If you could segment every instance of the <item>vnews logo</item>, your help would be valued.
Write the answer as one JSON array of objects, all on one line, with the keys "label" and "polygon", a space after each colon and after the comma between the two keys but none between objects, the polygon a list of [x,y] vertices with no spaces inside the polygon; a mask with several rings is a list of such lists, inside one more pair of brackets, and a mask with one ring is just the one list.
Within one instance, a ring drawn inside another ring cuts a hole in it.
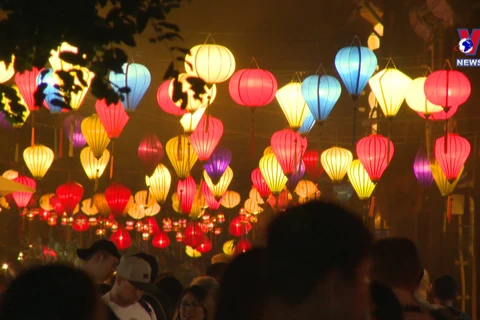
[{"label": "vnews logo", "polygon": [[[472,57],[476,56],[479,44],[480,38],[480,29],[473,29],[471,34],[468,29],[458,29],[459,36],[460,40],[458,44],[454,49],[455,51],[459,51],[467,56]],[[456,58],[456,67],[480,67],[480,58]]]}]

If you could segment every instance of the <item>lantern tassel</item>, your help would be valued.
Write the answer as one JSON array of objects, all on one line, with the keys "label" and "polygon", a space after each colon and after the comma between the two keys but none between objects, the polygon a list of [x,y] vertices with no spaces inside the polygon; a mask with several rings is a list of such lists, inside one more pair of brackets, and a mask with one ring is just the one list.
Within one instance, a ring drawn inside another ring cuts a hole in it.
[{"label": "lantern tassel", "polygon": [[449,132],[448,127],[448,118],[446,118],[445,125],[445,129],[444,146],[444,152],[446,155],[448,148],[448,130]]},{"label": "lantern tassel", "polygon": [[63,158],[63,126],[60,126],[59,131],[59,141],[58,139],[59,147],[59,158]]},{"label": "lantern tassel", "polygon": [[450,194],[447,199],[447,220],[450,225],[451,222],[452,215],[453,203],[453,199]]},{"label": "lantern tassel", "polygon": [[374,217],[375,209],[375,204],[376,206],[375,202],[376,198],[375,200],[375,195],[372,195],[369,209],[369,217]]},{"label": "lantern tassel", "polygon": [[110,179],[114,178],[113,177],[114,167],[114,141],[112,140],[111,154],[110,169]]},{"label": "lantern tassel", "polygon": [[31,147],[34,147],[35,143],[35,129],[34,114],[32,114],[32,120],[31,137]]},{"label": "lantern tassel", "polygon": [[69,157],[73,157],[73,144],[74,130],[74,126],[73,117],[72,120],[70,124],[69,139]]},{"label": "lantern tassel", "polygon": [[253,156],[255,152],[255,125],[254,116],[255,108],[251,108],[251,131],[250,150],[250,155]]}]

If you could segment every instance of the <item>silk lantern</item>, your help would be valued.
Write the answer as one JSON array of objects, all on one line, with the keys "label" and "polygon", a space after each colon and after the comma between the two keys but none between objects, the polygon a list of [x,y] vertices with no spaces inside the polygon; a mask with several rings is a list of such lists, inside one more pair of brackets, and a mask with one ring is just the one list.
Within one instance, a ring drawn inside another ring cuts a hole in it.
[{"label": "silk lantern", "polygon": [[376,184],[371,181],[367,171],[365,169],[360,160],[356,160],[352,161],[347,171],[348,177],[359,199],[362,200],[368,199],[372,194],[375,188]]},{"label": "silk lantern", "polygon": [[301,159],[299,164],[298,162],[297,168],[293,174],[288,177],[288,180],[286,186],[288,190],[294,190],[296,187],[298,183],[303,177],[305,173],[305,165]]},{"label": "silk lantern", "polygon": [[209,176],[213,184],[217,184],[223,174],[229,165],[232,159],[232,155],[231,151],[225,148],[221,147],[217,147],[211,155],[207,162],[203,163],[203,167]]},{"label": "silk lantern", "polygon": [[[123,73],[118,73],[111,71],[109,76],[109,80],[113,85],[113,89],[122,97],[123,95],[122,104],[126,112],[131,112],[135,111],[151,83],[151,75],[148,69],[143,65],[135,63],[130,64],[126,62],[122,67]],[[130,89],[129,93],[124,93],[120,92],[121,89],[126,87]]]},{"label": "silk lantern", "polygon": [[171,184],[171,175],[169,171],[163,164],[159,164],[152,175],[150,177],[146,176],[146,183],[149,188],[150,192],[158,203],[163,204],[165,201],[169,191]]},{"label": "silk lantern", "polygon": [[451,183],[458,177],[467,159],[470,154],[471,148],[470,144],[468,140],[458,135],[459,134],[448,133],[447,138],[449,147],[446,153],[443,147],[444,147],[445,143],[445,137],[441,137],[436,140],[435,147],[435,157],[439,164],[448,181]]},{"label": "silk lantern", "polygon": [[55,87],[61,85],[62,81],[53,69],[43,69],[39,74],[37,78],[37,86],[46,85],[42,93],[45,95],[44,101],[44,105],[52,114],[56,114],[60,113],[64,111],[62,107],[57,104],[61,103],[65,103],[64,98],[61,93],[61,91]]},{"label": "silk lantern", "polygon": [[30,147],[28,147],[24,150],[23,155],[25,163],[32,174],[33,178],[39,180],[43,178],[51,166],[53,162],[54,158],[54,152],[49,148],[43,145],[37,144]]},{"label": "silk lantern", "polygon": [[80,154],[80,161],[85,172],[87,176],[90,180],[95,181],[101,177],[105,170],[110,158],[110,152],[106,149],[104,150],[102,155],[100,158],[96,158],[93,153],[90,147],[85,147]]},{"label": "silk lantern", "polygon": [[281,192],[287,183],[288,179],[283,172],[283,170],[279,162],[274,154],[269,154],[264,156],[260,159],[259,166],[262,175],[272,194],[276,196]]},{"label": "silk lantern", "polygon": [[65,52],[77,54],[78,52],[78,48],[66,42],[63,42],[58,46],[56,50],[52,49],[50,52],[49,62],[53,69],[53,70],[58,71],[68,71],[75,67],[74,65],[68,62],[67,62],[60,57],[61,53]]},{"label": "silk lantern", "polygon": [[222,199],[221,204],[223,207],[228,208],[230,209],[235,207],[240,203],[241,199],[241,198],[240,194],[234,191],[230,190],[226,191]]},{"label": "silk lantern", "polygon": [[453,106],[458,106],[466,102],[471,93],[471,85],[469,79],[461,72],[453,70],[440,70],[432,73],[428,76],[424,84],[424,92],[427,99],[432,103],[443,107],[446,111]]},{"label": "silk lantern", "polygon": [[422,188],[426,188],[430,187],[433,182],[433,177],[431,169],[430,162],[428,158],[424,147],[420,147],[415,157],[413,166],[413,170],[416,178],[418,182]]},{"label": "silk lantern", "polygon": [[84,190],[82,186],[78,183],[74,181],[69,181],[57,187],[56,191],[56,195],[62,205],[64,209],[67,214],[73,214],[77,206],[80,202],[84,194]]},{"label": "silk lantern", "polygon": [[187,178],[178,181],[177,186],[176,193],[179,200],[181,209],[183,214],[189,214],[191,210],[196,193],[196,183],[192,176],[188,176]]},{"label": "silk lantern", "polygon": [[163,249],[167,248],[170,244],[170,239],[167,233],[161,230],[157,235],[156,234],[152,240],[152,245],[157,248],[159,249]]},{"label": "silk lantern", "polygon": [[272,135],[271,139],[271,143],[272,149],[285,175],[288,176],[294,173],[302,158],[307,146],[307,140],[301,137],[301,135],[294,131],[289,129],[285,129],[276,132]]},{"label": "silk lantern", "polygon": [[214,184],[211,179],[207,172],[204,169],[203,176],[205,181],[210,189],[217,200],[221,199],[221,198],[228,188],[233,178],[233,173],[232,169],[228,166],[225,171],[220,178],[218,182],[219,183]]},{"label": "silk lantern", "polygon": [[185,69],[188,74],[203,79],[206,83],[213,84],[220,83],[228,80],[233,75],[235,68],[235,60],[233,55],[229,49],[223,46],[215,44],[204,44],[202,45],[197,45],[191,48],[189,53],[185,58]]},{"label": "silk lantern", "polygon": [[163,157],[165,152],[163,147],[161,143],[155,134],[151,133],[152,134],[146,134],[141,141],[137,151],[138,157],[144,168],[145,172],[147,176],[151,176],[159,164]]},{"label": "silk lantern", "polygon": [[300,180],[295,189],[295,193],[301,197],[306,198],[311,196],[315,194],[317,190],[317,188],[314,183],[308,180]]},{"label": "silk lantern", "polygon": [[124,186],[121,184],[113,181],[105,191],[105,199],[108,204],[109,208],[111,209],[111,213],[115,216],[119,216],[123,215],[125,207],[126,207],[129,201],[131,196],[131,192],[129,188]]},{"label": "silk lantern", "polygon": [[394,151],[394,145],[390,140],[378,134],[372,134],[359,140],[356,146],[356,152],[358,157],[368,174],[373,183],[377,183],[380,179],[388,165],[393,157]]},{"label": "silk lantern", "polygon": [[200,188],[201,193],[205,200],[206,204],[210,209],[212,211],[218,210],[221,204],[223,198],[223,194],[218,198],[214,195],[208,184],[204,181],[202,181]]},{"label": "silk lantern", "polygon": [[200,161],[206,161],[210,156],[213,152],[217,146],[223,134],[223,125],[220,120],[209,115],[203,116],[194,132],[190,136],[190,140],[192,147],[198,156]]},{"label": "silk lantern", "polygon": [[84,117],[79,114],[75,113],[66,117],[63,123],[65,136],[66,136],[70,143],[72,148],[83,148],[86,144],[86,140],[82,133],[81,128],[81,124],[84,119]]},{"label": "silk lantern", "polygon": [[278,102],[288,122],[291,129],[296,131],[300,128],[306,116],[306,109],[308,108],[302,94],[302,87],[301,83],[297,82],[292,82],[280,88],[277,92],[276,97]]},{"label": "silk lantern", "polygon": [[431,165],[431,169],[432,175],[437,186],[442,196],[448,196],[453,193],[454,190],[463,173],[464,167],[461,168],[460,172],[455,180],[451,182],[447,179],[445,174],[444,173],[437,160],[435,160]]},{"label": "silk lantern", "polygon": [[97,100],[95,105],[96,111],[105,130],[107,134],[110,139],[117,139],[120,135],[127,123],[130,117],[126,113],[121,101],[107,105],[106,101],[103,99],[101,100]]},{"label": "silk lantern", "polygon": [[317,122],[321,124],[326,120],[340,96],[341,92],[341,86],[339,81],[335,77],[326,75],[322,76],[312,75],[303,80],[302,85],[302,93],[310,111]]},{"label": "silk lantern", "polygon": [[103,154],[103,152],[107,147],[110,142],[108,135],[101,121],[99,116],[96,114],[91,115],[83,120],[81,126],[82,132],[87,142],[93,153],[96,158],[100,158]]},{"label": "silk lantern", "polygon": [[318,150],[307,150],[304,154],[302,159],[305,165],[306,172],[313,181],[318,181],[321,177],[324,171],[320,161],[319,152]]},{"label": "silk lantern", "polygon": [[166,145],[166,152],[169,159],[179,179],[184,179],[189,175],[191,170],[198,158],[190,143],[188,138],[184,135],[180,135],[169,140]]},{"label": "silk lantern", "polygon": [[113,232],[110,238],[110,241],[114,243],[118,250],[125,250],[131,247],[132,243],[132,241],[131,237],[129,233],[125,228],[121,227],[119,227],[117,231]]},{"label": "silk lantern", "polygon": [[350,164],[353,160],[353,155],[349,150],[339,147],[334,146],[324,151],[321,155],[321,164],[325,171],[332,181],[332,182],[337,183],[343,180],[344,177]]},{"label": "silk lantern", "polygon": [[195,250],[201,253],[207,253],[211,251],[212,249],[212,244],[209,238],[207,237],[203,240],[205,241],[198,246],[197,246]]},{"label": "silk lantern", "polygon": [[306,136],[311,130],[315,124],[315,119],[309,109],[306,109],[306,115],[299,129],[298,128],[298,133],[302,135],[302,136]]},{"label": "silk lantern", "polygon": [[[178,76],[178,83],[180,83],[182,88],[182,92],[185,93],[187,101],[186,103],[185,110],[191,113],[203,108],[207,107],[212,104],[216,97],[217,92],[216,85],[211,85],[210,87],[206,85],[203,87],[204,93],[197,96],[195,91],[190,82],[193,77],[185,73],[183,73]],[[169,88],[169,95],[172,100],[173,98],[174,84],[174,80],[171,80]],[[182,99],[173,102],[179,107],[181,106],[183,101]]]},{"label": "silk lantern", "polygon": [[10,64],[7,66],[5,62],[6,61],[1,61],[0,64],[0,83],[4,83],[11,79],[13,76],[15,72],[14,65],[15,60],[15,56],[13,55],[10,57],[12,58]]},{"label": "silk lantern", "polygon": [[170,95],[169,89],[171,84],[173,80],[166,80],[160,85],[157,91],[157,102],[160,108],[167,113],[176,116],[180,116],[186,114],[188,110],[181,109],[178,105],[174,103]]},{"label": "silk lantern", "polygon": [[413,110],[422,114],[427,117],[434,113],[443,111],[442,106],[436,105],[428,101],[425,95],[424,87],[427,77],[414,78],[408,88],[405,96],[405,100],[408,106]]},{"label": "silk lantern", "polygon": [[206,111],[206,107],[199,109],[192,113],[188,113],[182,116],[180,120],[180,123],[184,130],[184,134],[189,135],[191,135],[196,129]]},{"label": "silk lantern", "polygon": [[459,106],[452,106],[446,113],[443,109],[442,111],[435,112],[428,116],[428,118],[422,113],[418,113],[418,115],[424,119],[427,119],[431,121],[444,121],[454,116],[458,110]]},{"label": "silk lantern", "polygon": [[278,85],[277,80],[271,72],[259,68],[257,69],[243,69],[234,73],[229,82],[229,92],[232,99],[238,104],[244,106],[253,108],[265,106],[272,102],[274,100]]},{"label": "silk lantern", "polygon": [[[30,201],[34,193],[30,192],[12,192],[12,196],[16,204],[19,209],[22,209],[26,207]],[[19,183],[33,189],[37,188],[36,187],[36,181],[28,177],[20,175],[17,176],[17,177],[13,179],[13,181]]]},{"label": "silk lantern", "polygon": [[[262,198],[265,200],[270,196],[271,192],[270,188],[265,179],[260,169],[261,168],[257,168],[252,171],[251,175],[251,179],[254,186]],[[282,172],[283,174],[283,169]]]},{"label": "silk lantern", "polygon": [[35,99],[34,94],[36,90],[37,86],[37,80],[40,70],[34,67],[30,70],[32,71],[26,70],[22,73],[17,72],[15,75],[15,82],[25,103],[30,111],[35,111],[39,109],[39,107],[35,105]]}]

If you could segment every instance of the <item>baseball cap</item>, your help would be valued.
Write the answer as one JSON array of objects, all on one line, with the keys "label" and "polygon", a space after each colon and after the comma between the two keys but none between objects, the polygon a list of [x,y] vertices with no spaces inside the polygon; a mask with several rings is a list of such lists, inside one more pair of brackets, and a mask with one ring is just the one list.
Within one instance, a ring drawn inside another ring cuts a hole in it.
[{"label": "baseball cap", "polygon": [[96,252],[101,251],[106,252],[119,259],[121,258],[121,255],[118,250],[114,243],[110,241],[102,239],[95,242],[89,248],[77,249],[76,252],[78,257],[82,260],[87,260],[90,256]]},{"label": "baseball cap", "polygon": [[117,268],[117,276],[119,276],[130,282],[135,288],[145,291],[150,291],[156,287],[155,285],[150,283],[151,273],[151,268],[148,262],[142,259],[135,256],[126,256],[121,259],[119,264]]}]

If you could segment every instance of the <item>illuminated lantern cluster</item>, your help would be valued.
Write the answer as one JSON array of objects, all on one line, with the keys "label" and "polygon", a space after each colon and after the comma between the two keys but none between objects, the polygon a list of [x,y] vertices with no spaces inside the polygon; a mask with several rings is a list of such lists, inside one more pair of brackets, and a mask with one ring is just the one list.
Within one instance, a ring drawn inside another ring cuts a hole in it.
[{"label": "illuminated lantern cluster", "polygon": [[334,183],[337,183],[343,180],[348,168],[353,160],[353,155],[349,150],[339,147],[331,147],[323,152],[321,155],[321,162],[322,166],[327,174]]},{"label": "illuminated lantern cluster", "polygon": [[445,137],[438,138],[435,144],[435,157],[439,164],[448,181],[451,183],[458,177],[467,159],[470,154],[471,148],[470,144],[468,140],[462,137],[457,134],[449,133],[447,136],[449,148],[446,152],[444,148],[445,144]]},{"label": "illuminated lantern cluster", "polygon": [[302,84],[298,82],[292,82],[281,88],[277,91],[276,96],[278,102],[288,122],[291,129],[296,131],[300,128],[306,116],[306,111],[308,108],[307,104],[302,94]]},{"label": "illuminated lantern cluster", "polygon": [[43,145],[36,145],[32,146],[25,149],[23,154],[24,160],[28,168],[32,174],[33,178],[38,180],[43,178],[49,169],[53,162],[54,158],[54,152],[49,148]]},{"label": "illuminated lantern cluster", "polygon": [[326,120],[340,96],[341,92],[341,86],[339,81],[335,77],[324,75],[325,76],[312,75],[303,80],[302,85],[302,93],[310,111],[316,121],[320,123]]},{"label": "illuminated lantern cluster", "polygon": [[206,83],[213,84],[220,83],[228,80],[233,74],[235,70],[235,60],[233,55],[229,49],[223,46],[215,44],[196,45],[190,49],[190,53],[185,57],[185,69],[188,74],[203,79]]},{"label": "illuminated lantern cluster", "polygon": [[373,183],[377,183],[380,179],[388,165],[393,157],[394,151],[394,145],[390,140],[378,134],[373,134],[360,140],[359,140],[356,146],[356,152],[358,157],[368,174]]},{"label": "illuminated lantern cluster", "polygon": [[202,117],[197,127],[190,137],[190,142],[200,161],[206,161],[211,155],[214,151],[218,144],[223,134],[223,130],[224,130],[222,122],[218,119],[209,115]]},{"label": "illuminated lantern cluster", "polygon": [[229,92],[231,97],[237,104],[248,107],[259,107],[266,106],[274,100],[278,86],[277,81],[273,74],[267,70],[257,69],[243,69],[238,71],[230,78],[229,85]]},{"label": "illuminated lantern cluster", "polygon": [[[149,70],[143,65],[134,63],[130,64],[126,63],[122,67],[123,73],[116,73],[112,71],[110,72],[109,79],[113,84],[114,89],[119,95],[124,97],[122,105],[128,113],[135,111],[148,88],[151,82],[151,76]],[[119,90],[126,87],[129,88],[129,92],[125,94]]]}]

